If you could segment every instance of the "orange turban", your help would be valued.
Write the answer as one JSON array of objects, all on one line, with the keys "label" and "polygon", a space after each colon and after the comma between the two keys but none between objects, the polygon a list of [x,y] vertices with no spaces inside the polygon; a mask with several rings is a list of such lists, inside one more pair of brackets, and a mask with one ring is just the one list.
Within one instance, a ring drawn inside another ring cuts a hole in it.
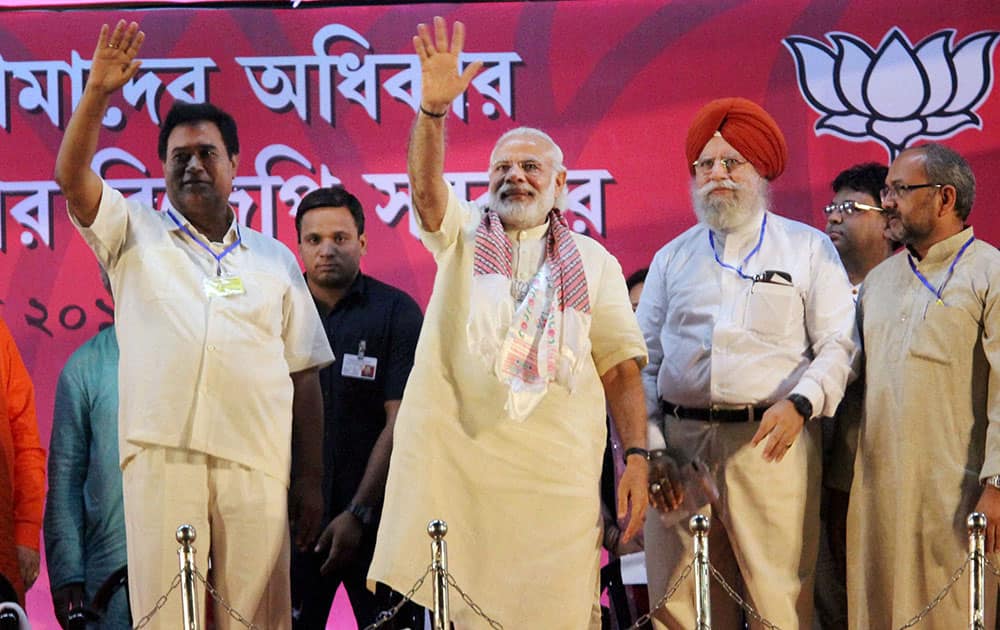
[{"label": "orange turban", "polygon": [[[745,158],[752,164],[760,175],[769,180],[775,179],[783,172],[787,158],[787,148],[783,134],[774,119],[760,106],[746,98],[733,97],[714,100],[702,108],[696,115],[689,129],[686,142],[686,154],[689,165],[698,159],[699,155],[716,131]],[[689,166],[690,173],[694,175],[694,166]]]}]

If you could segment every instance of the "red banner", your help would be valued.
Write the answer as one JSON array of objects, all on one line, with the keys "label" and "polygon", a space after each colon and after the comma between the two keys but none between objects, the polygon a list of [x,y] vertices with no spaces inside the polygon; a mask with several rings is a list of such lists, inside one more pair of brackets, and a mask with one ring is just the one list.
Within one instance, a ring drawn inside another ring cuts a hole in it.
[{"label": "red banner", "polygon": [[[942,140],[967,157],[978,176],[978,203],[970,218],[980,238],[1000,243],[1000,223],[988,206],[1000,193],[1000,142],[1000,100],[992,95],[999,6],[994,0],[952,2],[943,17],[939,1],[918,0],[901,7],[893,0],[722,0],[707,2],[580,0],[576,1],[323,8],[181,8],[127,11],[7,11],[0,25],[0,289],[4,314],[36,383],[43,440],[48,441],[55,378],[69,354],[112,316],[92,255],[70,224],[52,177],[55,155],[69,116],[80,95],[101,23],[135,19],[146,33],[142,71],[112,102],[94,166],[116,187],[161,208],[164,201],[163,171],[155,152],[158,124],[174,100],[208,100],[233,113],[240,127],[240,167],[231,201],[241,221],[276,237],[295,249],[294,206],[314,186],[342,183],[362,200],[368,215],[369,249],[363,270],[402,288],[426,305],[433,278],[433,261],[413,235],[405,170],[405,144],[419,99],[419,68],[410,43],[416,24],[438,14],[467,23],[466,59],[487,62],[467,94],[451,107],[446,172],[459,192],[475,198],[485,193],[487,159],[494,140],[513,125],[538,126],[561,143],[569,170],[571,227],[599,239],[619,258],[626,273],[648,264],[654,251],[693,222],[683,144],[688,123],[697,109],[711,98],[738,95],[756,100],[775,116],[787,136],[791,162],[773,188],[774,210],[821,227],[831,179],[843,168],[862,161],[888,161],[902,146],[923,140]],[[55,628],[44,582],[29,594],[35,628]]]}]

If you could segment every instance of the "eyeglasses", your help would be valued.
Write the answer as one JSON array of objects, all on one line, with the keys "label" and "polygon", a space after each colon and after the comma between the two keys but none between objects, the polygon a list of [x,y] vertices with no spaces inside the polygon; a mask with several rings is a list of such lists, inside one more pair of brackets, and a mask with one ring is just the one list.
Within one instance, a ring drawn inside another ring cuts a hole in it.
[{"label": "eyeglasses", "polygon": [[856,212],[869,211],[882,213],[884,209],[880,207],[870,205],[855,201],[848,200],[843,202],[826,205],[823,210],[824,214],[829,215],[836,212],[849,216]]},{"label": "eyeglasses", "polygon": [[712,158],[706,158],[693,162],[692,165],[699,174],[706,175],[712,172],[717,161],[721,164],[726,172],[730,173],[741,166],[747,163],[747,161],[739,158]]},{"label": "eyeglasses", "polygon": [[880,191],[880,197],[883,202],[890,198],[901,198],[910,191],[917,189],[933,187],[939,189],[946,184],[936,183],[912,184],[903,184],[895,183],[893,184],[884,186]]}]

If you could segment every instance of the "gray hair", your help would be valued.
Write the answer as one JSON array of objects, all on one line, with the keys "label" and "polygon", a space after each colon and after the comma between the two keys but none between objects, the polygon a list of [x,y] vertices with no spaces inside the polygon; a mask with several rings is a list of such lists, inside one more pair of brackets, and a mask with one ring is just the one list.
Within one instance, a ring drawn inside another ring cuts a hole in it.
[{"label": "gray hair", "polygon": [[[537,128],[522,126],[507,131],[498,138],[490,155],[490,166],[498,147],[508,140],[514,137],[528,137],[540,140],[550,145],[553,158],[553,168],[557,174],[567,171],[564,162],[564,155],[562,149],[549,134]],[[565,210],[568,204],[567,197],[567,187],[565,184],[562,191],[555,200],[555,207],[560,210]]]},{"label": "gray hair", "polygon": [[970,214],[975,198],[975,177],[967,161],[955,151],[943,145],[936,143],[929,143],[908,149],[919,153],[924,157],[923,166],[929,182],[950,185],[956,189],[955,209],[956,215],[964,222]]}]

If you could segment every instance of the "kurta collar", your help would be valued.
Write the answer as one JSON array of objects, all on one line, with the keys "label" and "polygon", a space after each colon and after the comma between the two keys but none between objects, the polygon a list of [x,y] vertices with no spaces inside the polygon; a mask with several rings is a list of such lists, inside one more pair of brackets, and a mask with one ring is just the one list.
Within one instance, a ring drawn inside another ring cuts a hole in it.
[{"label": "kurta collar", "polygon": [[548,231],[550,219],[547,219],[543,224],[527,229],[508,229],[505,227],[504,231],[508,238],[513,242],[532,240],[538,240],[544,237]]},{"label": "kurta collar", "polygon": [[[222,240],[222,245],[227,246],[235,242],[238,237],[239,232],[237,228],[237,214],[235,210],[230,207],[232,211],[233,218],[228,229]],[[204,242],[208,243],[210,242],[206,236],[197,229],[183,213],[175,209],[171,209],[172,214],[193,233]],[[174,231],[180,230],[179,226],[167,216],[163,216],[166,222],[169,230]],[[249,245],[246,239],[241,239],[240,248],[248,248]]]},{"label": "kurta collar", "polygon": [[973,228],[970,226],[952,236],[945,239],[934,244],[929,248],[926,256],[918,261],[914,255],[914,261],[919,269],[929,266],[933,266],[945,263],[949,263],[973,234]]}]

